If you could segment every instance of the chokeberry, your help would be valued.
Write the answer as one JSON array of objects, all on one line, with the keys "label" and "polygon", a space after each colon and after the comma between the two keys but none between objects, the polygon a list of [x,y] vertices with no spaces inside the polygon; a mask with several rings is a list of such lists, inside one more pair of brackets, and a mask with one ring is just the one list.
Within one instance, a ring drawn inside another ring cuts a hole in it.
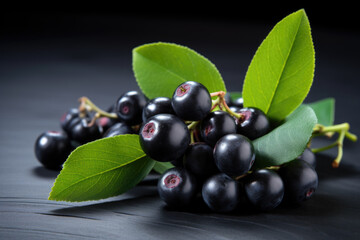
[{"label": "chokeberry", "polygon": [[277,207],[282,201],[284,194],[284,186],[283,182],[281,178],[275,171],[267,169],[260,169],[252,172],[244,178],[244,187],[247,198],[249,202],[259,210],[266,211],[271,210]]},{"label": "chokeberry", "polygon": [[140,143],[142,148],[145,153],[153,159],[159,161],[163,162],[170,161],[181,158],[184,154],[190,143],[190,134],[188,129],[185,123],[181,119],[174,115],[170,114],[158,114],[149,118],[147,121],[143,123],[139,131]]},{"label": "chokeberry", "polygon": [[285,189],[284,199],[288,202],[298,204],[312,197],[318,186],[318,176],[316,171],[306,162],[302,160],[296,159],[289,162],[280,167],[279,173],[284,183]]},{"label": "chokeberry", "polygon": [[240,176],[248,172],[252,166],[255,160],[255,153],[253,145],[251,141],[246,137],[242,135],[238,134],[228,134],[219,139],[214,148],[214,156],[215,162],[219,170],[224,173],[231,177],[235,177]]},{"label": "chokeberry", "polygon": [[130,134],[134,134],[135,132],[129,125],[123,122],[118,122],[113,125],[104,133],[103,137],[111,137],[119,135]]},{"label": "chokeberry", "polygon": [[166,97],[159,97],[149,100],[143,109],[142,116],[142,121],[144,122],[149,118],[153,116],[158,114],[163,113],[175,114],[171,104],[171,99]]},{"label": "chokeberry", "polygon": [[227,175],[223,173],[219,173],[214,175],[207,179],[203,185],[202,190],[202,195],[203,199],[206,204],[212,211],[217,212],[230,212],[236,209],[238,205],[240,197],[240,190],[238,182]]},{"label": "chokeberry", "polygon": [[268,132],[270,128],[270,124],[268,119],[264,112],[259,109],[255,108],[242,108],[236,113],[240,113],[242,115],[240,119],[236,119],[237,125],[237,131],[238,133],[246,136],[251,140],[253,140],[260,137],[264,135]]},{"label": "chokeberry", "polygon": [[96,122],[92,124],[90,124],[91,120],[90,118],[77,118],[79,119],[74,119],[71,124],[72,125],[69,131],[69,137],[74,141],[81,145],[86,143],[92,141],[99,139],[102,137],[103,131],[101,127]]},{"label": "chokeberry", "polygon": [[302,160],[303,160],[310,164],[315,170],[316,166],[316,158],[315,153],[312,152],[310,148],[305,148],[304,152],[298,157],[296,158]]},{"label": "chokeberry", "polygon": [[208,114],[201,122],[200,128],[201,138],[208,144],[213,147],[220,138],[228,134],[236,133],[237,129],[236,128],[236,124],[234,118],[228,113],[224,111],[215,111]]},{"label": "chokeberry", "polygon": [[207,144],[203,142],[195,142],[190,145],[185,154],[184,160],[185,164],[185,168],[191,172],[199,179],[203,180],[212,175],[219,172],[216,166],[213,155],[213,148]]},{"label": "chokeberry", "polygon": [[182,207],[189,206],[192,202],[198,190],[197,182],[194,176],[184,168],[175,167],[165,171],[159,179],[157,187],[160,198],[170,207]]},{"label": "chokeberry", "polygon": [[35,154],[39,162],[46,168],[56,170],[60,170],[62,165],[66,160],[69,155],[73,149],[70,143],[70,140],[65,132],[53,131],[47,131],[38,136],[35,142]]},{"label": "chokeberry", "polygon": [[172,98],[172,106],[177,116],[184,120],[193,121],[198,121],[204,118],[210,111],[212,106],[212,102],[210,94],[206,87],[200,83],[192,81],[188,81],[179,85],[174,92]]},{"label": "chokeberry", "polygon": [[131,125],[137,125],[141,123],[142,121],[142,112],[144,107],[147,103],[147,100],[145,96],[141,93],[137,91],[130,91],[125,93],[119,97],[116,103],[115,110],[114,110],[117,114],[120,120],[121,120]]},{"label": "chokeberry", "polygon": [[[62,129],[67,133],[69,133],[70,129],[74,123],[73,119],[74,120],[78,119],[82,116],[80,116],[80,112],[78,108],[70,108],[68,111],[63,114],[60,120],[60,124]],[[83,117],[89,117],[89,115],[85,113]]]}]

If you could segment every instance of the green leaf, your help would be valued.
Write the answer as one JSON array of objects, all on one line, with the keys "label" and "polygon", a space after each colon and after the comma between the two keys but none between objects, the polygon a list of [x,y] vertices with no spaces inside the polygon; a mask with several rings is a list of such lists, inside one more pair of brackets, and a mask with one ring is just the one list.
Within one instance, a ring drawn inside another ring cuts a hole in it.
[{"label": "green leaf", "polygon": [[274,129],[269,133],[253,141],[256,155],[255,166],[257,168],[280,165],[286,162],[293,160],[303,152],[312,134],[313,129],[317,122],[316,116],[313,110],[309,106],[301,105],[290,115],[285,120],[281,125]]},{"label": "green leaf", "polygon": [[330,126],[334,124],[335,106],[335,99],[333,98],[327,98],[311,103],[308,104],[314,111],[317,117],[318,121],[318,123],[326,126]]},{"label": "green leaf", "polygon": [[201,55],[186,47],[175,44],[158,42],[158,43],[146,44],[138,47],[133,50],[133,70],[138,84],[143,93],[150,99],[157,97],[172,97],[173,93],[177,86],[186,81],[195,81],[203,84],[211,92],[226,91],[225,85],[219,72],[213,63]]},{"label": "green leaf", "polygon": [[153,170],[159,173],[160,174],[162,174],[167,170],[174,167],[174,165],[169,162],[156,162],[153,168]]},{"label": "green leaf", "polygon": [[243,88],[244,106],[260,108],[271,120],[280,121],[284,119],[300,105],[306,97],[311,87],[313,79],[315,65],[314,48],[312,40],[309,21],[304,10],[300,10],[291,14],[278,23],[277,23],[257,50],[251,62],[245,77]]},{"label": "green leaf", "polygon": [[49,198],[49,200],[68,201],[75,202],[80,201],[97,200],[119,195],[130,189],[139,183],[150,172],[153,167],[155,162],[151,159],[143,152],[139,143],[138,135],[133,134],[131,135],[123,135],[102,139],[82,145],[73,151],[65,163],[52,188]]}]

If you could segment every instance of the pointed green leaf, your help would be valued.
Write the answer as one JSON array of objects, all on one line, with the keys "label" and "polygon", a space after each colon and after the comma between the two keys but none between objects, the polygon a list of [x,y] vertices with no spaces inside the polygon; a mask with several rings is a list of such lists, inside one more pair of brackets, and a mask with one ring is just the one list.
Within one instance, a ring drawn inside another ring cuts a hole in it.
[{"label": "pointed green leaf", "polygon": [[121,194],[135,186],[150,172],[154,165],[155,161],[151,159],[143,152],[139,143],[138,135],[123,135],[102,139],[80,146],[70,154],[55,182],[48,200],[69,201],[73,202],[103,199]]},{"label": "pointed green leaf", "polygon": [[311,34],[309,21],[304,10],[300,10],[286,17],[275,26],[268,35],[257,50],[251,62],[246,75],[243,87],[244,106],[249,107],[255,107],[259,108],[265,112],[269,118],[275,121],[280,121],[284,119],[300,105],[306,97],[312,84],[315,65],[314,49]]},{"label": "pointed green leaf", "polygon": [[256,155],[255,166],[256,168],[260,168],[279,165],[292,160],[299,156],[304,150],[312,134],[313,129],[317,122],[316,116],[313,110],[309,106],[301,105],[290,115],[285,120],[281,125],[274,129],[269,133],[253,141]]},{"label": "pointed green leaf", "polygon": [[159,43],[146,44],[138,47],[133,50],[133,68],[136,80],[141,90],[148,98],[163,97],[172,97],[173,93],[177,86],[186,81],[195,81],[201,83],[208,88],[209,92],[226,91],[225,85],[221,76],[214,64],[204,57],[196,52],[186,47],[170,43]]}]

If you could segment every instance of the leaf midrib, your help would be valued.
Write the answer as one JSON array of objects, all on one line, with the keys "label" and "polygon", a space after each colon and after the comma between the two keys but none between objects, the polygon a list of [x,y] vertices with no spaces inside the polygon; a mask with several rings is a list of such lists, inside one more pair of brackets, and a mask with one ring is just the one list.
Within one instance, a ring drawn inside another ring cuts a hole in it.
[{"label": "leaf midrib", "polygon": [[282,80],[283,73],[285,68],[288,63],[288,60],[290,55],[293,50],[293,48],[296,38],[298,35],[300,26],[303,20],[303,17],[305,16],[302,15],[298,25],[297,27],[296,34],[294,34],[294,38],[292,39],[291,44],[290,51],[288,51],[288,53],[285,59],[286,59],[285,64],[283,64],[283,66],[281,70],[280,77],[278,78],[275,90],[272,95],[268,105],[265,112],[268,113],[270,108],[271,107],[275,96],[278,90],[280,83],[281,78]]}]

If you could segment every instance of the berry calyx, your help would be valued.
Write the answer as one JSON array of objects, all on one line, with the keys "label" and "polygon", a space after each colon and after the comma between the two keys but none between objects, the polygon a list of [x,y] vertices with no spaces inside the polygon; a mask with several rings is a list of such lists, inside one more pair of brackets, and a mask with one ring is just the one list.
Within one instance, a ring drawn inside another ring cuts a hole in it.
[{"label": "berry calyx", "polygon": [[145,96],[137,91],[129,91],[120,96],[116,103],[115,110],[116,114],[117,114],[119,119],[131,125],[136,125],[141,123],[142,121],[142,113],[143,109],[147,103],[147,100]]}]

